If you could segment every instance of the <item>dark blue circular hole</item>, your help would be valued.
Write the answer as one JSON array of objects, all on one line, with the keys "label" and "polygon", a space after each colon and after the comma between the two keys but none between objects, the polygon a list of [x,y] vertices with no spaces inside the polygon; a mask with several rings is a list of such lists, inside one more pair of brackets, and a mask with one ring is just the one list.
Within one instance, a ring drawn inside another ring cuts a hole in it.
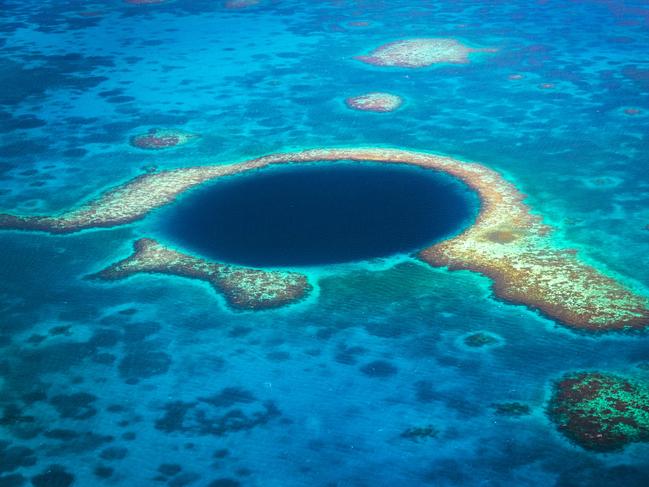
[{"label": "dark blue circular hole", "polygon": [[284,267],[307,266],[365,260],[418,250],[456,234],[468,226],[475,218],[479,206],[477,197],[465,184],[448,175],[403,164],[340,163],[284,164],[227,177],[193,191],[160,213],[161,236],[178,248],[218,261],[257,267]]}]

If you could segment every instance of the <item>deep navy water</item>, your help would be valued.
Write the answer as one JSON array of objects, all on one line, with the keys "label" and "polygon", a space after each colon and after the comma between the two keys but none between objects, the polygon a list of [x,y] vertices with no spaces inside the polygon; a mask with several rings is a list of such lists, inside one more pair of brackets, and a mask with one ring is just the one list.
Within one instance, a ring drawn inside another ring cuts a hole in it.
[{"label": "deep navy water", "polygon": [[[583,336],[530,310],[494,299],[489,280],[476,274],[430,267],[404,254],[308,269],[315,293],[294,306],[266,312],[234,312],[207,283],[150,273],[106,284],[85,277],[131,254],[133,240],[160,232],[160,217],[171,206],[132,224],[65,235],[0,231],[0,486],[210,486],[317,487],[472,486],[644,487],[649,484],[649,443],[638,443],[611,454],[588,452],[561,436],[545,413],[552,383],[566,371],[601,370],[648,382],[649,339],[645,334]],[[63,211],[149,170],[235,162],[271,153],[319,147],[394,147],[444,154],[495,169],[524,192],[531,208],[558,229],[554,238],[645,295],[649,294],[649,10],[645,0],[389,0],[264,0],[250,8],[231,10],[221,0],[178,0],[142,6],[115,0],[0,0],[0,212],[47,214]],[[371,67],[353,59],[387,42],[418,37],[452,37],[472,46],[498,48],[468,64],[409,69]],[[145,151],[130,146],[131,137],[156,127],[182,129],[202,136],[188,145],[167,150]],[[405,104],[392,114],[348,110],[344,98],[382,90],[403,96]],[[499,338],[496,347],[467,348],[463,338],[479,330]],[[515,417],[498,414],[498,403],[527,404],[530,414]],[[401,435],[410,428],[431,426],[438,434],[416,440]]]},{"label": "deep navy water", "polygon": [[397,254],[409,254],[455,234],[469,226],[478,209],[478,200],[468,189],[448,175],[406,166],[383,167],[377,164],[315,164],[272,168],[239,175],[198,190],[159,215],[163,228],[161,232],[180,248],[189,249],[217,261],[259,267],[319,265],[365,260]]}]

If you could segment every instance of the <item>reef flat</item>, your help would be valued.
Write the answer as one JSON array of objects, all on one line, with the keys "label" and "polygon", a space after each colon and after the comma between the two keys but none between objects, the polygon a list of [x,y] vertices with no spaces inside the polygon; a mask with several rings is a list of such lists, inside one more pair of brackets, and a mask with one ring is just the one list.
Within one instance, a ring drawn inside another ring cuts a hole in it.
[{"label": "reef flat", "polygon": [[137,135],[131,138],[130,142],[132,146],[142,149],[151,150],[159,150],[184,145],[198,137],[199,135],[175,129],[158,129],[154,128],[145,133]]},{"label": "reef flat", "polygon": [[[475,223],[459,235],[425,249],[417,255],[420,259],[432,265],[478,272],[493,279],[495,296],[507,301],[524,305],[537,310],[571,328],[591,332],[644,330],[649,324],[649,301],[613,278],[579,259],[575,250],[558,248],[551,235],[552,228],[541,221],[523,201],[524,195],[497,172],[479,164],[465,162],[433,154],[396,149],[374,148],[343,148],[339,149],[316,149],[270,155],[234,164],[191,167],[143,175],[114,189],[78,208],[57,216],[30,216],[0,215],[0,228],[44,231],[52,233],[67,233],[89,228],[110,227],[135,221],[144,217],[149,211],[170,203],[180,194],[207,181],[276,164],[349,160],[413,165],[447,173],[460,179],[479,195],[481,207]],[[137,258],[130,267],[134,273],[138,266]],[[144,265],[143,270],[151,273],[155,269]],[[164,272],[172,274],[173,265]],[[175,260],[178,254],[170,254]]]},{"label": "reef flat", "polygon": [[160,273],[202,280],[211,284],[218,292],[222,293],[230,306],[239,309],[267,309],[279,307],[298,301],[305,297],[312,289],[305,276],[294,272],[266,271],[211,262],[166,248],[152,239],[139,239],[134,244],[134,254],[89,277],[107,280],[122,279],[138,273]]},{"label": "reef flat", "polygon": [[596,372],[578,372],[566,376],[555,385],[555,390],[548,409],[549,416],[557,425],[560,432],[585,449],[603,452],[620,450],[629,443],[636,442],[649,441],[649,389],[624,377]]},{"label": "reef flat", "polygon": [[362,111],[383,112],[390,112],[395,110],[401,106],[403,102],[402,98],[396,95],[390,93],[376,92],[366,94],[348,98],[344,101],[349,108]]},{"label": "reef flat", "polygon": [[490,48],[471,48],[454,39],[448,38],[418,38],[395,41],[385,44],[373,50],[367,55],[358,56],[354,59],[377,66],[413,68],[419,68],[441,63],[466,64],[470,62],[469,55],[473,53],[484,52],[493,52],[497,50]]}]

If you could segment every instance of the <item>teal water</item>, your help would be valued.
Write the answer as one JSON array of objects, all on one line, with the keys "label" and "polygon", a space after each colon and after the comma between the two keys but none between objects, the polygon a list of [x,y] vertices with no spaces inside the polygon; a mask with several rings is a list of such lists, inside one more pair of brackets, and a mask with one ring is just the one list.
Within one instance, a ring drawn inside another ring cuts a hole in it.
[{"label": "teal water", "polygon": [[[403,256],[314,270],[315,297],[292,307],[266,312],[232,312],[208,285],[187,279],[147,274],[103,285],[83,278],[130,254],[133,239],[153,235],[159,224],[157,213],[132,225],[60,236],[0,231],[0,348],[0,485],[249,486],[646,486],[649,478],[649,444],[640,442],[608,455],[586,451],[560,435],[545,413],[553,380],[572,370],[603,370],[649,381],[648,371],[637,366],[649,360],[649,343],[645,335],[580,335],[525,308],[495,300],[486,277],[429,267]],[[317,1],[267,0],[247,9],[232,10],[215,0],[178,0],[157,5],[133,5],[119,1],[30,1],[0,0],[0,210],[32,215],[58,212],[146,171],[241,160],[298,148],[376,146],[432,151],[483,164],[502,173],[525,193],[530,206],[558,228],[557,237],[645,292],[649,277],[649,190],[647,160],[649,149],[649,13],[643,1]],[[418,70],[370,67],[352,59],[386,42],[414,37],[453,37],[473,46],[498,48],[466,65],[442,65]],[[154,127],[173,127],[202,135],[199,140],[175,149],[145,152],[128,145],[131,137]],[[403,96],[405,104],[394,113],[364,113],[346,108],[345,97],[382,90]],[[497,336],[498,346],[471,349],[463,340],[478,330]],[[499,414],[496,405],[513,401],[528,405],[531,414],[516,417]],[[415,441],[401,435],[410,428],[431,426],[438,434]]]}]

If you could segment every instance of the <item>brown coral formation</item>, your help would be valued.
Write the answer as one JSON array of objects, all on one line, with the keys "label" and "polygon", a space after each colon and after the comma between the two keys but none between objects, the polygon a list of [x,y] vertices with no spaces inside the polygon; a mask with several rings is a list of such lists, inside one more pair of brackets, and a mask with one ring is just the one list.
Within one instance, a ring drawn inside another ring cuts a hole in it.
[{"label": "brown coral formation", "polygon": [[638,383],[626,377],[599,372],[577,372],[565,376],[554,385],[554,390],[547,412],[550,418],[557,426],[560,432],[584,449],[599,452],[608,452],[621,450],[630,443],[649,441],[649,390],[644,383]]},{"label": "brown coral formation", "polygon": [[137,135],[131,138],[130,143],[135,147],[147,150],[161,150],[183,145],[198,137],[198,135],[176,129],[160,129],[154,128],[145,133]]},{"label": "brown coral formation", "polygon": [[523,203],[524,195],[513,185],[496,172],[484,166],[426,153],[384,148],[345,149],[318,149],[271,155],[235,164],[192,167],[144,175],[112,190],[78,208],[57,216],[26,216],[0,215],[0,228],[39,230],[54,233],[67,233],[89,228],[110,227],[143,218],[150,211],[173,201],[177,195],[206,181],[275,164],[344,160],[410,164],[447,173],[460,179],[477,192],[481,200],[480,212],[474,224],[458,236],[425,249],[419,253],[419,258],[432,265],[479,272],[493,279],[495,294],[502,299],[542,311],[547,316],[575,329],[594,332],[614,330],[627,331],[646,329],[649,324],[649,301],[620,282],[581,260],[574,250],[558,248],[551,236],[551,229]]},{"label": "brown coral formation", "polygon": [[203,259],[188,255],[166,248],[153,239],[140,239],[134,243],[135,252],[129,257],[110,266],[91,277],[109,280],[122,279],[138,273],[160,273],[202,280],[208,282],[219,292],[223,294],[230,306],[239,309],[266,309],[280,307],[301,300],[310,292],[311,287],[305,276],[294,272],[266,271],[210,262]]}]

